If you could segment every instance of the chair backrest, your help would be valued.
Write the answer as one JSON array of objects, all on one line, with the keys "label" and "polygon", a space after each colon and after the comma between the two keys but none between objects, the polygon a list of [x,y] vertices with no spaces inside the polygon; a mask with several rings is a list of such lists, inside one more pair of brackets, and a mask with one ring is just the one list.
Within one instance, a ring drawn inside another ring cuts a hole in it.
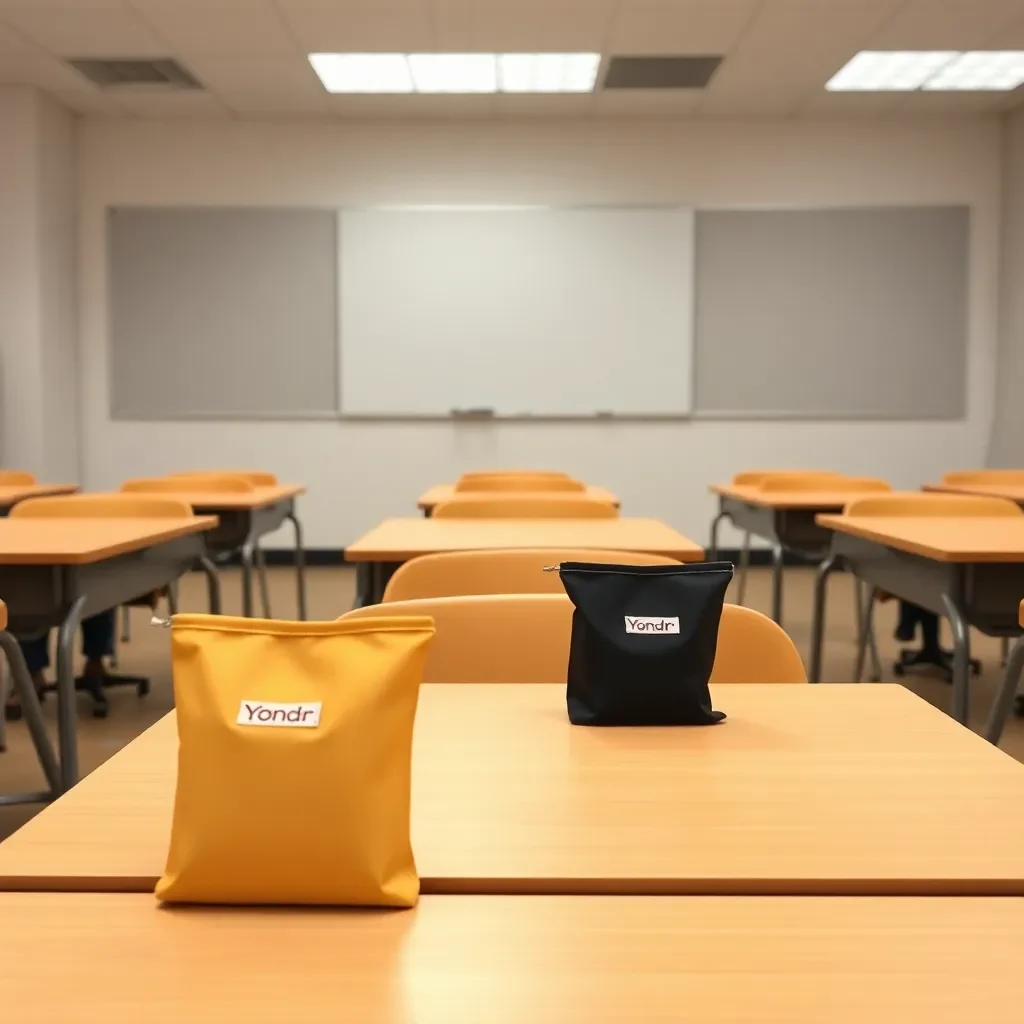
[{"label": "chair backrest", "polygon": [[731,482],[737,486],[759,486],[764,480],[774,477],[794,477],[799,476],[837,478],[841,478],[842,474],[829,471],[809,470],[758,470],[754,471],[746,471],[735,474]]},{"label": "chair backrest", "polygon": [[166,518],[191,517],[194,511],[186,502],[170,497],[150,496],[123,493],[103,494],[88,494],[82,494],[40,497],[25,500],[13,506],[9,513],[10,517],[89,518]]},{"label": "chair backrest", "polygon": [[2,469],[0,472],[0,486],[11,486],[32,485],[37,482],[35,475],[27,471]]},{"label": "chair backrest", "polygon": [[181,478],[190,479],[201,478],[205,479],[212,478],[233,477],[243,479],[255,486],[275,486],[278,482],[276,475],[270,472],[253,470],[222,470],[216,471],[207,470],[203,471],[194,471],[176,472],[168,475],[172,478]]},{"label": "chair backrest", "polygon": [[956,485],[985,484],[991,485],[1006,484],[1016,485],[1024,483],[1024,470],[1010,469],[987,469],[985,470],[957,471],[944,474],[942,482],[947,484]]},{"label": "chair backrest", "polygon": [[247,493],[254,490],[254,484],[238,476],[211,476],[199,478],[170,477],[133,479],[125,481],[120,489],[124,492],[173,493],[193,492],[197,491],[225,493]]},{"label": "chair backrest", "polygon": [[455,486],[456,493],[487,492],[584,492],[586,488],[582,482],[568,477],[518,474],[506,476],[502,475],[487,476],[483,475],[460,479]]},{"label": "chair backrest", "polygon": [[[424,675],[424,683],[566,683],[573,606],[567,596],[555,594],[513,594],[431,598],[368,606],[348,612],[343,619],[385,615],[426,615],[434,618],[436,631]],[[733,605],[724,606],[718,641],[718,651],[711,681],[718,683],[806,683],[806,674],[795,646],[783,629],[759,612]]]},{"label": "chair backrest", "polygon": [[768,493],[797,491],[802,492],[824,491],[829,492],[889,492],[893,489],[886,481],[876,478],[854,477],[839,477],[792,475],[767,477],[757,485],[761,491]]},{"label": "chair backrest", "polygon": [[503,498],[499,496],[478,497],[474,496],[459,497],[436,506],[433,513],[434,519],[455,518],[544,518],[610,519],[619,517],[618,510],[609,503],[582,497],[556,497],[547,495],[534,497],[513,497]]},{"label": "chair backrest", "polygon": [[558,572],[543,572],[544,567],[567,561],[593,562],[635,565],[676,564],[674,559],[652,554],[610,550],[536,548],[518,549],[479,550],[433,554],[417,557],[401,565],[388,582],[383,597],[385,602],[423,598],[486,594],[541,593],[564,593]]},{"label": "chair backrest", "polygon": [[1024,513],[1016,503],[1008,499],[993,497],[937,493],[908,492],[862,498],[852,501],[845,506],[844,515],[889,517],[908,516],[941,517],[999,517],[1018,516]]},{"label": "chair backrest", "polygon": [[493,469],[489,470],[468,471],[460,475],[459,481],[483,477],[503,477],[530,476],[567,479],[570,475],[563,471],[528,469]]}]

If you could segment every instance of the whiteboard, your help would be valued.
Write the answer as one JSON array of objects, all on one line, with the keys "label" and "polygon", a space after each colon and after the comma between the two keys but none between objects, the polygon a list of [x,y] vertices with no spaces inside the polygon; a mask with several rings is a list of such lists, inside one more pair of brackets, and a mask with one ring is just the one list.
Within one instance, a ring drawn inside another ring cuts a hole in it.
[{"label": "whiteboard", "polygon": [[340,396],[343,415],[396,416],[449,416],[460,411],[488,409],[498,416],[686,415],[690,409],[693,320],[693,211],[671,208],[418,209],[343,210],[340,225]]}]

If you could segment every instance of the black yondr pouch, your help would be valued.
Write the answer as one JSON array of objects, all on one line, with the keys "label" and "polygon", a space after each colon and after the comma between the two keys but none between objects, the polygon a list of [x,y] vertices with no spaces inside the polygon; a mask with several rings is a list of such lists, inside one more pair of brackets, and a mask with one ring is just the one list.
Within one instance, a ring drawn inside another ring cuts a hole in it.
[{"label": "black yondr pouch", "polygon": [[726,714],[712,709],[708,683],[715,660],[719,626],[725,594],[734,571],[730,562],[660,565],[624,565],[566,562],[557,567],[564,587],[574,606],[567,685],[568,716],[572,724],[600,726],[662,726],[714,724],[724,719]]}]

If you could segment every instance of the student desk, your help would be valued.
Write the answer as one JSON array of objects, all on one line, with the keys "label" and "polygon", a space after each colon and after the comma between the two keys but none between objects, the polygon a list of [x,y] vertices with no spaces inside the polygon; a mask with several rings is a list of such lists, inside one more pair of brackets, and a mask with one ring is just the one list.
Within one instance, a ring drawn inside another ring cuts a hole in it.
[{"label": "student desk", "polygon": [[357,563],[357,607],[380,602],[389,577],[399,564],[421,555],[442,552],[506,548],[599,548],[624,551],[649,552],[685,562],[701,561],[705,554],[700,546],[658,520],[631,518],[599,519],[462,519],[401,518],[386,520],[345,549],[346,560]]},{"label": "student desk", "polygon": [[843,489],[808,491],[764,491],[757,487],[728,484],[711,485],[710,490],[719,496],[719,510],[712,521],[710,531],[709,560],[715,560],[718,547],[718,529],[721,521],[727,518],[738,528],[771,543],[772,559],[772,593],[771,616],[778,624],[782,622],[783,578],[783,561],[785,552],[790,551],[809,559],[818,561],[827,553],[831,537],[829,531],[816,523],[816,516],[821,513],[841,511],[848,502],[864,495],[864,491],[852,491]]},{"label": "student desk", "polygon": [[[389,1024],[574,1024],[786,1022],[790,1024],[964,1024],[1019,1024],[1019,951],[1024,941],[1024,902],[1017,898],[611,897],[425,896],[414,910],[191,907],[158,909],[152,896],[119,894],[0,893],[0,978],[5,1014],[11,1021],[73,1021],[77,1024],[172,1024],[217,1021]],[[117,966],[116,980],[96,965]]]},{"label": "student desk", "polygon": [[[61,787],[69,788],[77,781],[76,704],[73,665],[73,642],[81,619],[119,606],[173,582],[203,559],[205,552],[202,534],[218,524],[214,517],[183,517],[175,518],[0,518],[0,592],[8,599],[9,631],[17,635],[34,635],[59,626],[56,663]],[[211,593],[215,593],[216,577],[210,579]],[[213,572],[207,562],[208,577]]]},{"label": "student desk", "polygon": [[19,485],[0,486],[0,516],[6,516],[12,506],[24,500],[37,497],[72,494],[78,491],[78,486],[73,484],[48,484],[39,483]]},{"label": "student desk", "polygon": [[[1021,629],[1017,619],[1017,606],[1024,589],[1024,517],[891,517],[823,515],[816,521],[833,533],[830,555],[819,567],[815,588],[810,676],[813,683],[820,680],[823,631],[827,577],[841,561],[863,582],[950,619],[954,644],[953,687],[953,716],[961,723],[967,722],[969,706],[969,626],[993,636],[1016,636]],[[865,628],[870,627],[870,610]]]},{"label": "student desk", "polygon": [[[582,497],[605,502],[619,508],[621,503],[618,497],[604,488],[588,486],[583,492],[550,491],[474,491],[458,492],[463,496],[470,494],[476,496],[499,497],[503,500],[511,498],[531,498],[558,499],[576,497]],[[430,488],[419,497],[417,507],[428,517],[432,515],[435,507],[439,504],[452,500],[456,495],[455,484],[441,484]]]},{"label": "student desk", "polygon": [[304,551],[301,525],[296,513],[296,498],[307,490],[301,485],[257,486],[246,492],[206,491],[198,480],[193,488],[184,480],[181,490],[159,492],[165,495],[172,495],[189,504],[197,514],[217,515],[218,527],[207,536],[207,545],[211,557],[218,560],[239,551],[242,565],[242,594],[243,616],[253,617],[253,596],[252,581],[254,558],[263,558],[257,546],[260,538],[275,531],[287,520],[292,524],[294,535],[299,620],[306,620],[306,596],[304,574]]},{"label": "student desk", "polygon": [[1002,483],[985,484],[981,483],[965,484],[956,484],[939,483],[923,485],[922,489],[926,491],[1005,498],[1024,506],[1024,485],[1020,484]]},{"label": "student desk", "polygon": [[[412,839],[424,892],[437,894],[722,895],[1024,895],[1024,817],[1007,810],[1024,805],[1024,767],[901,686],[720,685],[712,688],[715,704],[730,715],[726,723],[704,728],[580,728],[567,723],[564,686],[545,684],[429,684],[421,690],[413,757]],[[175,779],[176,728],[168,715],[0,845],[0,889],[151,891],[166,862]]]}]

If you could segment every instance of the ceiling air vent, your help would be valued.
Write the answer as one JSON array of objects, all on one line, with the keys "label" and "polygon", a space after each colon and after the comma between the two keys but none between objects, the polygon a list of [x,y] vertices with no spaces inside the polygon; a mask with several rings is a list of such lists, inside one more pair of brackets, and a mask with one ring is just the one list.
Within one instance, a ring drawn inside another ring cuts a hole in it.
[{"label": "ceiling air vent", "polygon": [[701,89],[706,87],[723,58],[719,56],[612,56],[609,61],[603,89]]},{"label": "ceiling air vent", "polygon": [[154,86],[172,89],[201,89],[201,84],[191,73],[175,60],[170,58],[153,60],[125,59],[71,59],[66,62],[100,88],[130,86]]}]

